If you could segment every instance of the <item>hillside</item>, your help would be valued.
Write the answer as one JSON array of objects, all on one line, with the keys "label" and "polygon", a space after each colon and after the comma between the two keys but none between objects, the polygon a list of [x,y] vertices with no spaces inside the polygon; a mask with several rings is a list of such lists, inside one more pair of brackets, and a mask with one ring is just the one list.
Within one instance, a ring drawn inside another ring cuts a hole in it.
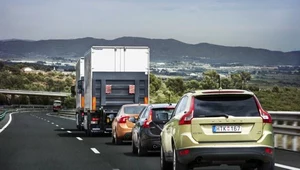
[{"label": "hillside", "polygon": [[[277,51],[272,51],[265,49],[258,49],[247,47],[232,47],[209,44],[208,43],[190,44],[185,43],[172,39],[152,39],[136,37],[123,37],[112,40],[98,39],[87,37],[89,38],[85,38],[62,40],[42,40],[38,41],[18,40],[10,40],[0,41],[0,58],[5,59],[10,59],[14,58],[23,59],[48,59],[56,57],[69,58],[77,58],[81,56],[93,45],[136,45],[149,46],[151,49],[151,61],[162,61],[191,60],[209,63],[224,63],[239,62],[243,64],[262,65],[268,65],[291,64],[300,65],[300,51],[285,52]],[[184,56],[190,56],[188,57],[182,57]]]}]

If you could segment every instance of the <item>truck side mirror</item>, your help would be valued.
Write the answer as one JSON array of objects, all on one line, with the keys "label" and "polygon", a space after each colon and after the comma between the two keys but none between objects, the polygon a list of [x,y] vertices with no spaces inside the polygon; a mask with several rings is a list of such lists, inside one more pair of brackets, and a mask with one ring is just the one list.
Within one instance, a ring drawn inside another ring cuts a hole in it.
[{"label": "truck side mirror", "polygon": [[84,90],[83,89],[83,80],[79,80],[77,83],[77,93],[82,94]]}]

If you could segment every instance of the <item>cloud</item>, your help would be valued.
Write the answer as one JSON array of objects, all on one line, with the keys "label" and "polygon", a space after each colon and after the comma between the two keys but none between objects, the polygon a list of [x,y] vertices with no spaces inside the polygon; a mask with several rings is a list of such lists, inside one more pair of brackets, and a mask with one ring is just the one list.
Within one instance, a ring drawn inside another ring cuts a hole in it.
[{"label": "cloud", "polygon": [[227,45],[238,45],[269,48],[270,49],[293,49],[298,48],[297,44],[300,44],[300,27],[299,12],[300,1],[294,0],[266,0],[262,1],[256,0],[155,0],[148,1],[142,0],[53,0],[49,1],[31,0],[24,1],[22,0],[2,0],[0,3],[0,24],[1,30],[0,35],[0,39],[14,38],[33,39],[68,38],[89,37],[108,38],[110,39],[126,35],[147,37],[154,38],[173,38],[190,43],[206,42]]}]

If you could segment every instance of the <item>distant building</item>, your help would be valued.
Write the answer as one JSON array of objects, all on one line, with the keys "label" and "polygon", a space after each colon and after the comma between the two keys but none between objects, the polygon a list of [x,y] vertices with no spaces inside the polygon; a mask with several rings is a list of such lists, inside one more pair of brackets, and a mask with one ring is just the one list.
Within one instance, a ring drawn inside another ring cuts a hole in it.
[{"label": "distant building", "polygon": [[31,72],[35,70],[29,67],[24,67],[22,70],[25,72]]}]

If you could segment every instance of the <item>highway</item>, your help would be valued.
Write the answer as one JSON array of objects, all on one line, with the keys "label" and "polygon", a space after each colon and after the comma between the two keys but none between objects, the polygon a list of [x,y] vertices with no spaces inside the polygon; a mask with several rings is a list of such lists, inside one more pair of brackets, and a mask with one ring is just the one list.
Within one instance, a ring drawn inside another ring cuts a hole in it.
[{"label": "highway", "polygon": [[[2,131],[0,131],[0,169],[11,170],[21,169],[24,170],[33,170],[37,169],[50,170],[56,169],[57,170],[93,169],[108,170],[160,170],[159,157],[159,153],[152,153],[148,156],[144,157],[137,157],[131,153],[131,143],[120,145],[111,144],[111,138],[109,135],[92,137],[86,137],[84,132],[76,130],[74,120],[60,118],[51,116],[46,113],[18,113],[12,115],[12,120],[8,126]],[[293,170],[300,170],[300,153],[286,151],[280,150],[276,150],[276,170],[290,169]],[[214,170],[218,169],[229,170],[240,169],[237,167],[225,167],[197,168],[200,170]],[[9,120],[7,117],[0,125],[0,130]]]}]

